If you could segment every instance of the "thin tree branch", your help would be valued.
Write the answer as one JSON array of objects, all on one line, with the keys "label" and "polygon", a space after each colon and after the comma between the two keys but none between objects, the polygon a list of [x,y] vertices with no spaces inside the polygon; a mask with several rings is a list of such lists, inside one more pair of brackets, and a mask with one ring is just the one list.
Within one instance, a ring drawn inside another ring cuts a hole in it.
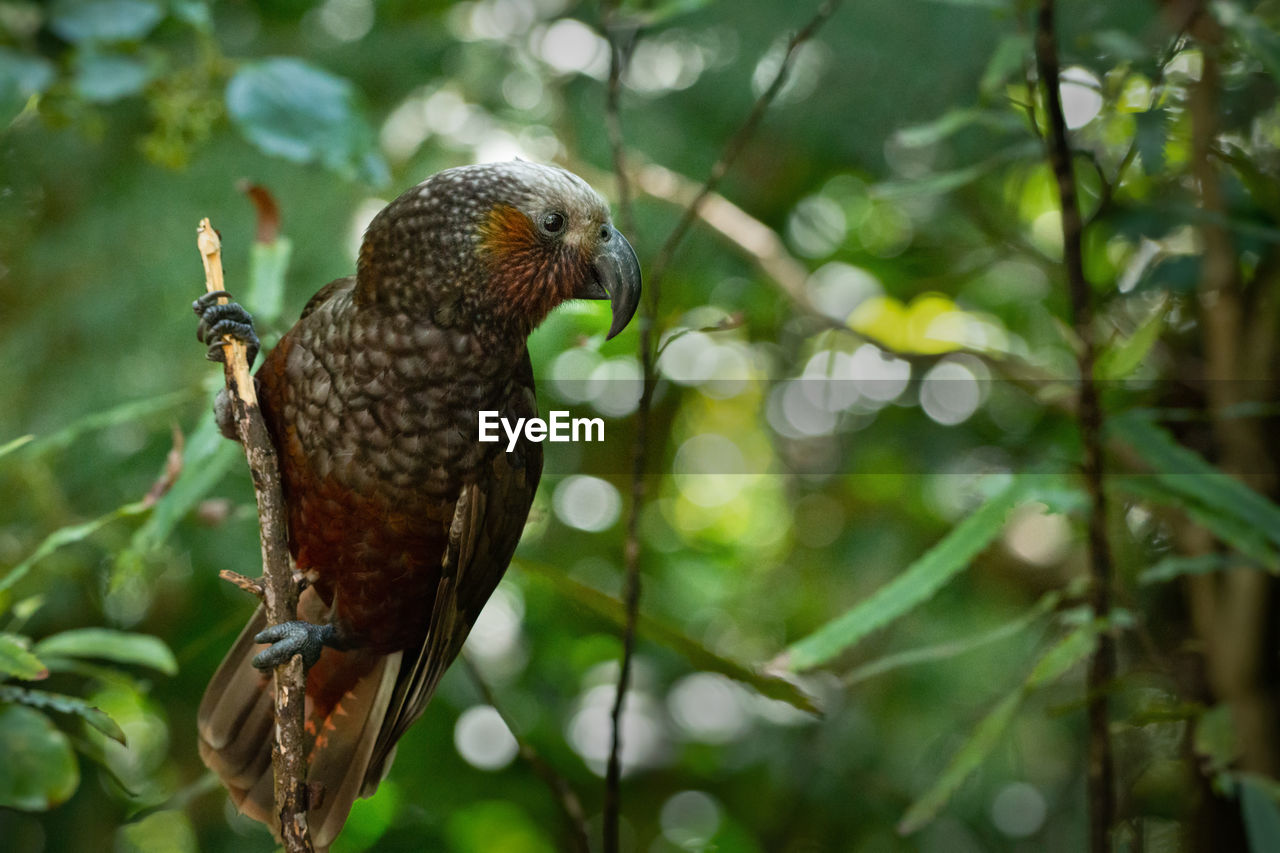
[{"label": "thin tree branch", "polygon": [[502,707],[472,659],[464,653],[462,660],[483,701],[495,710],[517,743],[519,755],[546,784],[554,796],[566,820],[576,853],[589,853],[590,847],[585,813],[580,799],[566,778],[562,775],[545,759],[536,750],[518,731]]},{"label": "thin tree branch", "polygon": [[[603,822],[604,853],[619,853],[621,753],[621,724],[630,678],[641,592],[639,518],[644,504],[650,410],[656,385],[654,331],[660,303],[662,279],[679,245],[699,215],[703,204],[716,190],[720,182],[747,145],[786,80],[799,48],[813,37],[839,7],[841,0],[825,0],[810,20],[790,38],[774,78],[758,98],[738,131],[732,136],[699,191],[690,202],[653,261],[645,287],[646,295],[640,314],[640,353],[644,382],[637,414],[633,453],[631,502],[628,510],[624,551],[626,620],[618,682],[611,717],[611,745],[606,770]],[[612,154],[620,188],[629,187],[624,159],[625,143],[617,113],[616,88],[625,69],[626,55],[614,44],[609,84],[616,94],[608,99],[609,124],[617,126],[617,134],[611,133]],[[611,43],[615,42],[615,30],[610,30]]]},{"label": "thin tree branch", "polygon": [[705,199],[713,193],[754,134],[768,109],[786,82],[798,50],[816,34],[838,9],[843,0],[825,0],[805,26],[791,36],[777,71],[769,85],[757,99],[746,119],[727,144],[719,159],[713,166],[700,192],[689,205],[655,258],[647,287],[650,299],[655,305],[659,301],[661,281],[680,243],[699,214],[699,210]]},{"label": "thin tree branch", "polygon": [[620,220],[624,233],[635,235],[635,224],[632,206],[632,193],[626,161],[626,150],[621,122],[620,100],[621,88],[621,78],[630,60],[632,49],[638,36],[638,26],[619,17],[616,1],[607,5],[604,24],[611,51],[611,59],[607,83],[605,119],[617,189]]},{"label": "thin tree branch", "polygon": [[[1106,498],[1103,486],[1104,465],[1102,429],[1103,414],[1093,374],[1096,354],[1091,287],[1084,274],[1082,249],[1083,223],[1079,208],[1071,154],[1060,96],[1053,0],[1040,0],[1035,41],[1037,72],[1044,89],[1048,126],[1046,141],[1059,192],[1062,215],[1063,255],[1075,331],[1081,342],[1078,358],[1080,381],[1078,412],[1083,450],[1083,474],[1090,501],[1088,524],[1089,566],[1092,584],[1091,599],[1095,619],[1106,619],[1111,609],[1113,570],[1106,526]],[[1115,817],[1112,746],[1110,742],[1108,688],[1116,675],[1115,641],[1109,632],[1103,632],[1088,667],[1086,687],[1089,734],[1087,789],[1089,808],[1089,836],[1091,853],[1110,853],[1111,829]]]},{"label": "thin tree branch", "polygon": [[[652,334],[656,316],[656,299],[649,298],[641,307],[639,319],[639,346],[644,383],[637,411],[635,439],[632,447],[633,475],[624,549],[625,578],[623,595],[625,614],[619,675],[611,715],[611,739],[606,768],[602,824],[604,853],[618,853],[621,806],[621,776],[622,720],[633,658],[641,592],[639,557],[638,521],[645,497],[644,472],[654,376]],[[625,143],[620,114],[620,85],[637,33],[632,27],[624,34],[616,22],[617,4],[613,1],[606,9],[606,28],[611,48],[611,59],[606,101],[606,124],[608,128],[612,162],[619,192],[620,218],[628,233],[634,233],[629,176],[626,169]]]},{"label": "thin tree branch", "polygon": [[[261,589],[271,626],[296,619],[298,589],[290,568],[280,476],[276,455],[258,404],[244,343],[227,336],[223,340],[227,388],[231,396],[237,432],[251,470],[259,517],[264,578]],[[275,670],[275,737],[272,750],[275,806],[281,838],[287,853],[310,853],[314,850],[307,821],[309,803],[303,733],[306,673],[300,655],[296,655]],[[197,241],[206,273],[206,287],[209,292],[224,290],[220,240],[207,217],[198,226]]]}]

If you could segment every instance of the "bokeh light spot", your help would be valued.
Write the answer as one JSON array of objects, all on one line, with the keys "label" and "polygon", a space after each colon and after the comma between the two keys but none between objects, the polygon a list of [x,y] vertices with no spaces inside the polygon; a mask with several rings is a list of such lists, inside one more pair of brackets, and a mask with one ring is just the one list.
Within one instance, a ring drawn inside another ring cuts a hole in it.
[{"label": "bokeh light spot", "polygon": [[454,729],[454,743],[460,756],[474,767],[484,770],[498,770],[510,764],[518,754],[518,743],[507,727],[497,710],[488,705],[478,705],[468,709],[459,716]]},{"label": "bokeh light spot", "polygon": [[1043,826],[1047,813],[1047,805],[1045,799],[1038,789],[1024,782],[1014,782],[1003,787],[994,798],[990,810],[992,822],[1001,833],[1013,838],[1024,838],[1034,834]]},{"label": "bokeh light spot", "polygon": [[721,808],[710,795],[700,791],[689,790],[678,793],[669,798],[662,807],[660,815],[663,836],[672,843],[686,849],[701,849],[710,843],[718,830],[721,822]]},{"label": "bokeh light spot", "polygon": [[617,521],[621,507],[621,500],[617,489],[606,480],[586,475],[573,475],[564,479],[555,489],[553,503],[557,516],[568,526],[592,532],[598,532],[607,529]]}]

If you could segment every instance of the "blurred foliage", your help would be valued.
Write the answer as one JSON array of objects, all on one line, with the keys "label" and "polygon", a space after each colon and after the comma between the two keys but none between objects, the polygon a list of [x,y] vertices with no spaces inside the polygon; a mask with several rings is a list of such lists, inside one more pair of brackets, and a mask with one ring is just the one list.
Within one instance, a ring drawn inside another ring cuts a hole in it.
[{"label": "blurred foliage", "polygon": [[[1079,440],[1073,417],[1077,338],[1067,315],[1057,191],[1040,138],[1046,123],[1031,60],[1032,12],[1022,0],[848,3],[799,54],[777,102],[668,271],[656,321],[662,340],[642,538],[645,590],[635,684],[624,715],[625,843],[631,851],[1078,850],[1084,845],[1083,661],[1105,630],[1121,643],[1121,676],[1111,690],[1121,838],[1132,849],[1199,849],[1207,838],[1272,851],[1280,832],[1274,748],[1253,738],[1195,623],[1203,588],[1280,567],[1274,441],[1226,473],[1231,434],[1275,435],[1280,249],[1280,15],[1274,2],[1217,1],[1195,30],[1152,4],[1060,3],[1061,87],[1083,207],[1108,427],[1110,532],[1122,608],[1101,619],[1087,610]],[[235,446],[219,438],[207,406],[222,377],[202,360],[187,305],[202,289],[192,227],[206,215],[222,230],[231,289],[254,311],[268,347],[319,285],[351,271],[362,227],[388,198],[444,166],[516,156],[560,162],[613,193],[603,102],[610,55],[599,8],[566,0],[324,0],[58,0],[49,4],[0,1],[0,539],[0,835],[10,851],[269,849],[266,832],[234,813],[195,755],[194,711],[205,682],[253,607],[216,570],[252,572],[259,559],[252,495]],[[547,446],[547,472],[515,563],[467,645],[512,726],[579,791],[597,832],[619,642],[622,526],[640,369],[633,330],[605,344],[603,305],[562,307],[530,339],[542,406],[606,417],[606,442]],[[633,242],[646,264],[781,62],[787,36],[813,12],[797,3],[623,2],[613,32],[636,34],[622,88],[622,124],[637,177]],[[558,807],[460,666],[410,733],[377,797],[358,804],[335,850],[551,851],[566,848]],[[1215,228],[1233,244],[1229,275],[1241,298],[1238,372],[1215,376],[1208,326],[1218,315],[1204,236]],[[1226,624],[1219,640],[1255,644],[1263,718],[1278,721],[1275,585],[1265,581],[1260,626]],[[1206,204],[1195,133],[1207,51],[1218,73],[1208,157],[1221,185],[1221,204]],[[283,235],[258,230],[237,178],[265,186],[279,205]],[[1225,409],[1206,378],[1242,388]]]}]

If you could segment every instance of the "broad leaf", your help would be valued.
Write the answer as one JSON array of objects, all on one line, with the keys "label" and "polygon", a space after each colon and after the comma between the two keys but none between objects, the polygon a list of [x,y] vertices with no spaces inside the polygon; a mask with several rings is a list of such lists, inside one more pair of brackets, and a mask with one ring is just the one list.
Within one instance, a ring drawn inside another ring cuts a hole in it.
[{"label": "broad leaf", "polygon": [[1251,853],[1272,853],[1280,849],[1280,809],[1275,790],[1275,782],[1246,774],[1238,776],[1241,805],[1246,832]]},{"label": "broad leaf", "polygon": [[81,51],[76,54],[74,84],[75,92],[87,101],[94,103],[109,103],[141,92],[151,78],[151,71],[146,61],[138,56],[90,51]]},{"label": "broad leaf", "polygon": [[27,55],[5,47],[0,47],[0,130],[4,129],[24,108],[31,98],[46,91],[55,79],[56,73],[53,64],[43,57]]},{"label": "broad leaf", "polygon": [[84,658],[106,660],[117,663],[146,666],[168,675],[175,675],[178,670],[176,660],[167,645],[157,637],[102,628],[83,628],[65,631],[46,638],[38,643],[35,648],[37,654],[50,657]]},{"label": "broad leaf", "polygon": [[10,702],[77,716],[106,736],[122,744],[127,743],[124,732],[109,715],[81,698],[47,691],[26,689],[10,686],[0,686],[0,702]]},{"label": "broad leaf", "polygon": [[374,184],[384,184],[388,179],[388,170],[377,149],[375,135],[358,108],[355,87],[347,80],[295,58],[274,58],[244,65],[227,86],[226,103],[229,115],[248,139],[264,152],[298,163],[318,163],[347,178],[360,178]]},{"label": "broad leaf", "polygon": [[25,639],[14,634],[0,632],[0,676],[4,675],[13,676],[23,680],[41,680],[48,676],[49,670],[39,657],[28,650]]},{"label": "broad leaf", "polygon": [[928,600],[944,585],[960,572],[1001,533],[1010,511],[1028,497],[1028,488],[1017,479],[954,527],[943,539],[886,585],[842,615],[791,646],[771,664],[770,668],[800,672],[827,662],[856,644],[872,632],[888,624]]},{"label": "broad leaf", "polygon": [[1231,708],[1223,703],[1203,711],[1196,723],[1192,743],[1195,752],[1210,774],[1223,773],[1240,757],[1241,745],[1236,729]]},{"label": "broad leaf", "polygon": [[0,705],[0,753],[4,758],[0,763],[0,806],[29,811],[42,811],[50,809],[69,799],[79,785],[79,768],[70,741],[43,713],[22,705]]},{"label": "broad leaf", "polygon": [[58,0],[51,9],[49,26],[56,34],[70,42],[111,42],[134,41],[144,38],[163,18],[165,13],[162,4],[154,0]]}]

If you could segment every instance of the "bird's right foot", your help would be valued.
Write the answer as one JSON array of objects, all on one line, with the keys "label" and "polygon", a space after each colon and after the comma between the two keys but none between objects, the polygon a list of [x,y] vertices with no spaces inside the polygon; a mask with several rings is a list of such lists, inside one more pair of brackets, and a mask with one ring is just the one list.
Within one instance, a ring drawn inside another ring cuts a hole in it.
[{"label": "bird's right foot", "polygon": [[213,291],[203,295],[192,303],[193,312],[201,319],[197,331],[197,340],[208,345],[207,358],[212,361],[225,362],[222,339],[225,334],[244,343],[248,351],[247,356],[248,363],[251,367],[261,346],[253,326],[252,316],[240,305],[232,300],[220,305],[217,300],[224,297],[231,299],[227,291]]}]

